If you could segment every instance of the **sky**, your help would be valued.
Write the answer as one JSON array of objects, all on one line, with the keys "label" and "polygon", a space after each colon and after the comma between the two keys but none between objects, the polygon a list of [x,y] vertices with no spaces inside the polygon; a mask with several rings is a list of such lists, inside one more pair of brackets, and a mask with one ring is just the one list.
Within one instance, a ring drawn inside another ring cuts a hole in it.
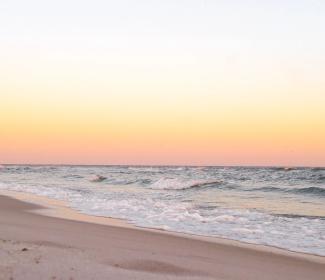
[{"label": "sky", "polygon": [[0,163],[53,164],[226,165],[244,165],[325,166],[325,1],[307,0],[267,1],[211,0],[118,1],[80,0],[34,1],[0,0]]}]

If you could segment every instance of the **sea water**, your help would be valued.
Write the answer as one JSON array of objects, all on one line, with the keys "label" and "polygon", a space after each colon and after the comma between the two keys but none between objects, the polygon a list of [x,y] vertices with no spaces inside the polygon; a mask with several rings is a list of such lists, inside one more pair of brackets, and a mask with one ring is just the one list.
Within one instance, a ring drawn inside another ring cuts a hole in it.
[{"label": "sea water", "polygon": [[[65,201],[73,208],[90,215],[112,217],[125,219],[137,226],[155,228],[186,233],[227,238],[251,243],[269,245],[295,251],[325,256],[325,168],[300,168],[290,169],[280,168],[214,167],[188,167],[114,166],[39,166],[5,165],[0,170],[0,190],[9,190],[35,194]],[[100,182],[93,180],[96,176],[103,176]]]}]

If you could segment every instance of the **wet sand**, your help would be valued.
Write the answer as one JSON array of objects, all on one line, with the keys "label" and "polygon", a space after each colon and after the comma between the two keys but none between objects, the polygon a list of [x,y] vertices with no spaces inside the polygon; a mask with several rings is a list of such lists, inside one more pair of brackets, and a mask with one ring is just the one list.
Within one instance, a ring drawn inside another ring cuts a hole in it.
[{"label": "wet sand", "polygon": [[280,250],[268,250],[258,249],[254,246],[237,246],[236,243],[218,242],[159,232],[139,229],[129,226],[102,224],[63,218],[45,216],[36,212],[45,206],[23,202],[6,196],[0,196],[0,279],[109,279],[239,279],[310,279],[324,279],[325,271],[325,258],[295,253],[284,253]]}]

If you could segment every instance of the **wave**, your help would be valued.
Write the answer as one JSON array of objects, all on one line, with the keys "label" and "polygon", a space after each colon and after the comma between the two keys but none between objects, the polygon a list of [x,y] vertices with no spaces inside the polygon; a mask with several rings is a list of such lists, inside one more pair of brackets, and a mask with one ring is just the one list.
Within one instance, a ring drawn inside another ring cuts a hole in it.
[{"label": "wave", "polygon": [[310,169],[313,171],[325,171],[325,167],[315,167]]},{"label": "wave", "polygon": [[316,181],[322,182],[325,181],[325,175],[320,175],[316,177]]},{"label": "wave", "polygon": [[318,195],[325,196],[325,190],[324,188],[316,187],[309,187],[305,188],[298,189],[292,190],[297,193],[309,194],[313,194]]},{"label": "wave", "polygon": [[289,167],[273,167],[269,168],[265,168],[268,170],[279,171],[290,171],[298,169],[299,168]]},{"label": "wave", "polygon": [[276,217],[281,217],[295,219],[301,219],[301,218],[313,220],[325,220],[325,217],[323,216],[304,215],[292,214],[271,214]]},{"label": "wave", "polygon": [[101,182],[106,180],[107,178],[101,175],[97,175],[89,180],[91,181],[89,182]]},{"label": "wave", "polygon": [[150,184],[152,181],[149,179],[143,178],[145,179],[136,179],[120,181],[114,181],[118,183],[115,184],[122,185],[131,185],[135,184],[146,185]]},{"label": "wave", "polygon": [[245,191],[262,191],[266,192],[281,191],[285,191],[285,189],[276,187],[259,187],[257,188],[248,189]]},{"label": "wave", "polygon": [[262,187],[260,188],[255,188],[247,190],[248,191],[258,191],[271,192],[275,191],[278,192],[293,193],[298,194],[305,194],[321,196],[325,196],[325,188],[317,187],[312,187],[298,188],[292,189],[294,188],[288,188],[270,187]]},{"label": "wave", "polygon": [[69,174],[61,176],[64,178],[71,179],[82,179],[83,177],[83,176],[75,174]]},{"label": "wave", "polygon": [[191,180],[188,181],[170,178],[162,178],[152,184],[151,184],[150,188],[152,189],[163,190],[184,190],[203,187],[207,187],[222,183],[222,181],[220,180],[203,181],[203,180],[199,181],[195,181]]},{"label": "wave", "polygon": [[130,171],[133,171],[147,173],[162,173],[162,172],[161,168],[157,167],[128,167],[129,172]]}]

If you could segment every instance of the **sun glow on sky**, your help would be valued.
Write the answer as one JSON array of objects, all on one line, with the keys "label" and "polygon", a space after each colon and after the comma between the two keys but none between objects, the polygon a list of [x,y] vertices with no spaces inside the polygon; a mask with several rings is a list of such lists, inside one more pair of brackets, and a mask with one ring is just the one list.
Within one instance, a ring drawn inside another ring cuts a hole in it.
[{"label": "sun glow on sky", "polygon": [[325,166],[325,1],[319,1],[100,1],[4,1],[0,5],[0,163],[138,164],[241,165],[300,165]]}]

